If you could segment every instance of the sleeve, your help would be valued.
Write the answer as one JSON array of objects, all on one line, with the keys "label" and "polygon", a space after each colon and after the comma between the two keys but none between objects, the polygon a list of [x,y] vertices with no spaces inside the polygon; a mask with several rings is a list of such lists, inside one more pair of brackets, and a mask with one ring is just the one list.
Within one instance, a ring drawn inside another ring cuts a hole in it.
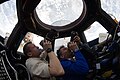
[{"label": "sleeve", "polygon": [[78,70],[83,74],[84,74],[88,73],[89,69],[88,64],[85,58],[80,51],[81,50],[79,50],[75,52],[75,55],[76,61],[73,65],[72,67],[74,68],[75,66],[76,69],[79,68]]},{"label": "sleeve", "polygon": [[72,62],[69,61],[64,63],[65,64],[62,64],[65,70],[66,71],[68,71],[66,72],[70,74],[74,74],[78,75],[76,74],[84,75],[88,73],[89,69],[87,62],[84,57],[80,51],[81,50],[77,50],[76,52],[75,50],[75,58],[76,60]]},{"label": "sleeve", "polygon": [[42,61],[34,60],[28,60],[26,63],[26,65],[31,74],[31,76],[35,76],[45,78],[49,78],[50,76],[48,64]]}]

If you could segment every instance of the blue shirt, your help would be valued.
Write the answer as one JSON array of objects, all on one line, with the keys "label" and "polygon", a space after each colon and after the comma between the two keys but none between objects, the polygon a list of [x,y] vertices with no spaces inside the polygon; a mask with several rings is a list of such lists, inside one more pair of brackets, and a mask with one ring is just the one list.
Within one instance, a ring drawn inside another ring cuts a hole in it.
[{"label": "blue shirt", "polygon": [[81,50],[76,50],[78,51],[74,52],[75,56],[75,61],[70,60],[66,59],[64,59],[60,60],[61,63],[65,71],[65,74],[62,78],[62,80],[84,80],[84,78],[89,71],[89,68],[87,62],[84,57],[80,51]]}]

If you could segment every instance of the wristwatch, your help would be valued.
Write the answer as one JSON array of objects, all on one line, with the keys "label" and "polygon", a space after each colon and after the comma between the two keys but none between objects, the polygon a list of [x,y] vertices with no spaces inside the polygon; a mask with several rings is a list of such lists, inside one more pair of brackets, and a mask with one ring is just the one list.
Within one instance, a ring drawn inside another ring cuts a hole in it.
[{"label": "wristwatch", "polygon": [[51,53],[49,52],[53,51],[52,48],[48,48],[46,51],[47,53]]}]

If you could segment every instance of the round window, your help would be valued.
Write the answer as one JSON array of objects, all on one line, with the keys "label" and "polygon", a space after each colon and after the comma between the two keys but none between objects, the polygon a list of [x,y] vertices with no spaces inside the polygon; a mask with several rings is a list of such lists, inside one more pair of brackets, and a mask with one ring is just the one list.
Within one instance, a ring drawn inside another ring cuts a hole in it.
[{"label": "round window", "polygon": [[56,26],[58,27],[67,25],[73,22],[78,19],[81,15],[83,11],[83,1],[81,0],[73,0],[75,1],[71,0],[41,0],[41,1],[37,7],[36,9],[37,15],[41,22],[47,24],[47,25]]}]

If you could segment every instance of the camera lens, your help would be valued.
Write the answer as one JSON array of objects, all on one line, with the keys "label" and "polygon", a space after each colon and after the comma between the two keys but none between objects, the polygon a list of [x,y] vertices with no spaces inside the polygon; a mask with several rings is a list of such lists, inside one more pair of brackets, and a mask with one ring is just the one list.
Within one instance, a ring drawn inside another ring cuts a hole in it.
[{"label": "camera lens", "polygon": [[73,41],[73,39],[77,34],[78,36],[78,33],[74,31],[71,32],[71,37],[70,41]]},{"label": "camera lens", "polygon": [[44,40],[43,40],[39,43],[43,48],[43,44]]}]

